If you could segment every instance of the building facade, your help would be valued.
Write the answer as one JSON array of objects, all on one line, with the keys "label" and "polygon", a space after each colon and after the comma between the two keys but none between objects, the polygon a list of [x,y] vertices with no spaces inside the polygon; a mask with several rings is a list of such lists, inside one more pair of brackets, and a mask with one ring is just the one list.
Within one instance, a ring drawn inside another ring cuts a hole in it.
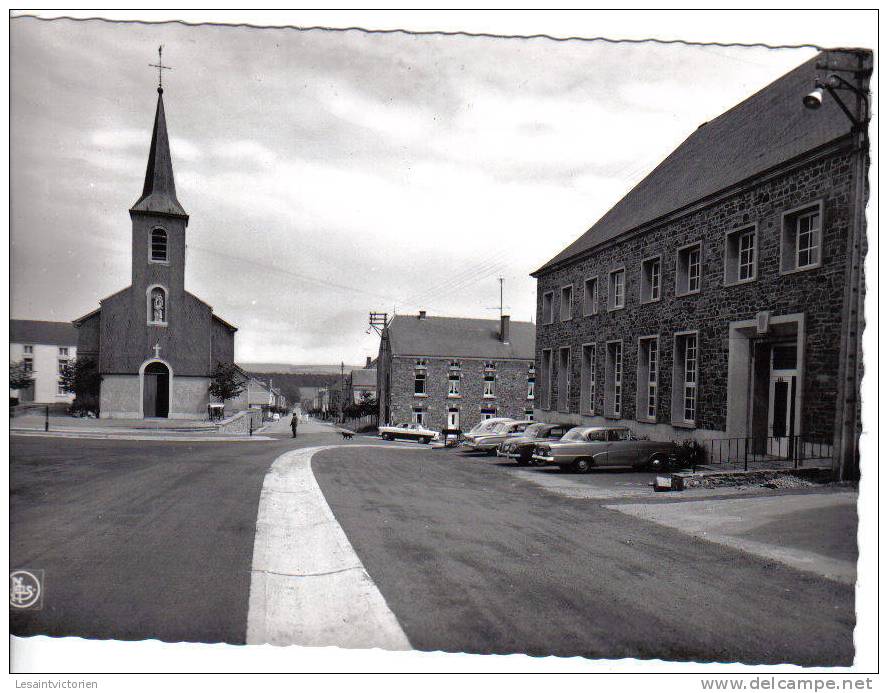
[{"label": "building facade", "polygon": [[381,422],[391,424],[416,422],[435,430],[446,428],[468,430],[483,419],[498,417],[533,419],[533,400],[536,374],[534,364],[534,327],[532,323],[510,323],[509,316],[503,316],[502,321],[431,317],[420,311],[418,316],[395,316],[383,331],[377,363],[377,377]]},{"label": "building facade", "polygon": [[65,392],[60,387],[61,370],[77,357],[77,332],[71,323],[27,320],[10,320],[10,360],[15,363],[22,362],[25,369],[31,373],[33,380],[28,388],[17,390],[10,390],[10,397],[22,404],[28,403],[51,404],[70,404],[73,400],[73,394]]},{"label": "building facade", "polygon": [[854,192],[860,189],[860,139],[836,103],[825,100],[819,110],[806,110],[801,103],[829,55],[819,55],[698,130],[577,241],[533,274],[538,279],[536,356],[540,383],[534,408],[539,418],[587,424],[619,422],[654,440],[756,439],[756,451],[781,456],[799,454],[799,446],[815,443],[831,451],[840,414],[843,359],[847,358],[848,304],[853,228],[862,218],[865,200]]},{"label": "building facade", "polygon": [[78,331],[78,350],[82,357],[94,359],[101,375],[100,416],[104,418],[190,418],[206,416],[209,399],[209,377],[216,363],[233,363],[235,327],[215,315],[211,307],[185,290],[186,230],[189,218],[176,196],[163,101],[163,90],[159,88],[155,119],[142,195],[129,211],[132,223],[132,280],[130,286],[100,301],[100,308],[74,321]]},{"label": "building facade", "polygon": [[377,399],[377,370],[373,361],[368,356],[365,368],[351,370],[349,377],[349,383],[351,395],[351,402],[355,404],[360,404],[366,396],[372,399]]}]

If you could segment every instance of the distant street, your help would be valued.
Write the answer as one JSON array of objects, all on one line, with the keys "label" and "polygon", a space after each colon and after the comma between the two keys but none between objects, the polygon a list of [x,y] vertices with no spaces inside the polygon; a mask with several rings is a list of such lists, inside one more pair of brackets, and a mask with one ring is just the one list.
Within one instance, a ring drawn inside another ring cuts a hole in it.
[{"label": "distant street", "polygon": [[[605,500],[559,495],[526,475],[493,459],[403,442],[395,448],[342,447],[317,453],[312,462],[315,479],[360,559],[415,649],[594,657],[848,665],[853,658],[854,588],[603,507]],[[12,633],[241,643],[245,640],[252,554],[260,490],[268,467],[283,452],[298,447],[347,444],[331,427],[305,422],[294,442],[283,419],[269,432],[280,440],[242,443],[181,443],[13,438],[11,468],[11,566],[44,569],[46,577],[44,610],[11,614]],[[619,485],[634,484],[644,492],[643,475],[547,475],[563,485],[612,493]],[[373,438],[357,437],[354,443],[377,443]]]}]

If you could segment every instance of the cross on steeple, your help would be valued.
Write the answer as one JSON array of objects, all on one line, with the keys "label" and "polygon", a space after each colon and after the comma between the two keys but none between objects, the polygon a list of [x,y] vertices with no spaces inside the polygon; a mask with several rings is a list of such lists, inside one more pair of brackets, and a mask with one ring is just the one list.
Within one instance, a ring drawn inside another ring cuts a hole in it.
[{"label": "cross on steeple", "polygon": [[149,64],[149,66],[158,68],[158,77],[159,81],[158,92],[163,94],[162,81],[162,70],[165,69],[170,70],[173,68],[166,66],[164,66],[162,62],[162,50],[163,46],[161,44],[158,49],[159,60],[157,64]]}]

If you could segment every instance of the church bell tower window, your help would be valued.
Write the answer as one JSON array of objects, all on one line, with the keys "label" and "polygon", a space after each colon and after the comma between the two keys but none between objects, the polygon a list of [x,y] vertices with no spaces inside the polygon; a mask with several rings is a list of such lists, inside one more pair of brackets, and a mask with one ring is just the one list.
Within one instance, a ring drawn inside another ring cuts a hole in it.
[{"label": "church bell tower window", "polygon": [[157,286],[149,288],[148,297],[148,324],[153,325],[167,325],[167,293],[163,287]]},{"label": "church bell tower window", "polygon": [[156,228],[152,230],[151,241],[150,258],[152,262],[168,262],[168,242],[166,230],[160,228]]}]

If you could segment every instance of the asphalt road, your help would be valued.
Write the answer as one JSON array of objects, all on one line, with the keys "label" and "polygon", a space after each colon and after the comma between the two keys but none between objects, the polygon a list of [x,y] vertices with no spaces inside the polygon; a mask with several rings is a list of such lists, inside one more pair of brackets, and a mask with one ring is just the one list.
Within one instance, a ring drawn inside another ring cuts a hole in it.
[{"label": "asphalt road", "polygon": [[788,662],[805,665],[851,665],[853,657],[854,589],[606,509],[595,501],[558,497],[491,462],[444,450],[412,449],[383,451],[367,449],[324,451],[313,458],[315,476],[335,514],[414,647],[429,650],[546,655],[758,663]]},{"label": "asphalt road", "polygon": [[45,570],[44,607],[41,611],[10,611],[10,629],[16,635],[48,634],[102,638],[241,643],[245,640],[251,562],[259,496],[266,471],[277,456],[294,447],[344,442],[329,431],[311,424],[302,426],[295,441],[284,435],[274,441],[199,443],[24,437],[11,437],[10,478],[10,566]]}]

